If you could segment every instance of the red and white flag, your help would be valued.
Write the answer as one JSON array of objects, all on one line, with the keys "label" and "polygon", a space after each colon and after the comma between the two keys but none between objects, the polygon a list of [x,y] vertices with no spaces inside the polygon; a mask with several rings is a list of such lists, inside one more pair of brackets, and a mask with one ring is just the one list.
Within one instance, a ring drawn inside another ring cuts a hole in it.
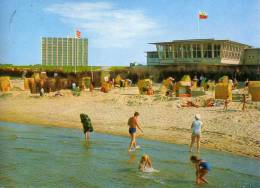
[{"label": "red and white flag", "polygon": [[80,39],[81,37],[81,32],[77,30],[76,33],[76,38]]},{"label": "red and white flag", "polygon": [[208,14],[206,12],[202,11],[200,11],[199,14],[199,19],[207,19],[208,18]]}]

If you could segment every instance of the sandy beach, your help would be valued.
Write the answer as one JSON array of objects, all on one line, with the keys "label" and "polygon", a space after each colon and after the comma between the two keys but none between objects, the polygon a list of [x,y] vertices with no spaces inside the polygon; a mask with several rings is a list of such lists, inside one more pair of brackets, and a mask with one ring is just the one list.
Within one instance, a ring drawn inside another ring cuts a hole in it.
[{"label": "sandy beach", "polygon": [[168,98],[161,94],[157,94],[150,96],[139,95],[137,87],[123,88],[116,88],[108,93],[103,93],[96,89],[93,94],[85,90],[77,97],[72,95],[70,90],[61,90],[62,96],[54,96],[54,93],[50,93],[43,97],[31,94],[29,91],[23,91],[18,88],[19,83],[18,80],[11,92],[0,95],[0,121],[51,126],[75,128],[82,128],[79,116],[82,112],[86,113],[91,117],[95,131],[105,133],[128,136],[128,131],[127,120],[136,111],[140,112],[140,121],[144,131],[144,135],[139,132],[138,136],[148,139],[187,145],[187,151],[190,140],[191,132],[190,128],[195,114],[200,113],[204,124],[202,131],[202,138],[201,147],[204,148],[230,152],[241,155],[260,158],[260,103],[249,103],[247,111],[243,112],[239,106],[239,102],[232,102],[229,106],[229,111],[223,111],[223,106],[215,107],[185,107],[179,108],[176,106],[186,99]]}]

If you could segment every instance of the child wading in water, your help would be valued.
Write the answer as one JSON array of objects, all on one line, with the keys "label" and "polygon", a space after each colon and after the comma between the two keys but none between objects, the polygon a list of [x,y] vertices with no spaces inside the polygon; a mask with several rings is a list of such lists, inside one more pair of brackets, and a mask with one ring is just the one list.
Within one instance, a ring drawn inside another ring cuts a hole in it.
[{"label": "child wading in water", "polygon": [[144,172],[148,169],[153,169],[152,166],[152,162],[149,156],[150,155],[143,155],[141,158],[139,165],[139,170],[143,172]]},{"label": "child wading in water", "polygon": [[133,117],[129,118],[128,123],[129,128],[129,132],[131,139],[130,144],[128,150],[129,151],[135,151],[133,150],[137,148],[136,141],[136,128],[138,128],[142,133],[143,131],[139,125],[138,123],[138,119],[139,113],[137,112],[135,112]]},{"label": "child wading in water", "polygon": [[208,182],[205,178],[206,174],[211,170],[211,168],[208,162],[204,161],[205,160],[200,159],[196,156],[191,156],[190,159],[193,164],[195,164],[196,172],[196,183],[199,184],[208,183]]}]

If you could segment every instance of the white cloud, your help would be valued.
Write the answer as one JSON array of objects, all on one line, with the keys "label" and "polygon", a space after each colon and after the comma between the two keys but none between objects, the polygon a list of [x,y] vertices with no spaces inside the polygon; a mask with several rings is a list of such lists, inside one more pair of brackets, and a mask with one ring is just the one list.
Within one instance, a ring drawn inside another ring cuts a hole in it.
[{"label": "white cloud", "polygon": [[156,34],[160,33],[158,25],[155,21],[149,18],[140,10],[133,10],[121,9],[116,7],[112,4],[104,2],[98,2],[94,3],[72,3],[54,4],[45,9],[46,11],[60,16],[65,23],[71,24],[75,28],[81,29],[83,33],[87,33],[87,37],[93,42],[95,46],[100,47],[127,47],[132,45],[139,40],[143,40],[148,37]]}]

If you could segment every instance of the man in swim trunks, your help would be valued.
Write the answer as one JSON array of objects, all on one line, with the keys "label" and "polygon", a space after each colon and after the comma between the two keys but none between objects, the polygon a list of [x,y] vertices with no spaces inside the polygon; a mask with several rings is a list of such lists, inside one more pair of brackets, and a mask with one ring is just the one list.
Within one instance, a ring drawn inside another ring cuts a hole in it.
[{"label": "man in swim trunks", "polygon": [[199,184],[207,183],[209,182],[205,179],[205,175],[211,170],[211,168],[208,162],[204,161],[205,160],[200,159],[196,156],[191,156],[190,159],[193,164],[195,164],[196,172],[196,183]]},{"label": "man in swim trunks", "polygon": [[197,152],[199,152],[200,146],[201,131],[202,123],[200,120],[201,119],[200,114],[196,114],[195,116],[195,120],[193,122],[191,126],[192,131],[191,140],[190,148],[190,152],[192,152],[193,145],[195,142],[196,139],[197,143]]},{"label": "man in swim trunks", "polygon": [[128,150],[129,151],[131,151],[136,148],[136,128],[138,128],[142,133],[143,131],[138,122],[138,118],[139,114],[138,112],[135,112],[133,117],[130,117],[128,121],[129,131],[130,136],[131,140]]}]

